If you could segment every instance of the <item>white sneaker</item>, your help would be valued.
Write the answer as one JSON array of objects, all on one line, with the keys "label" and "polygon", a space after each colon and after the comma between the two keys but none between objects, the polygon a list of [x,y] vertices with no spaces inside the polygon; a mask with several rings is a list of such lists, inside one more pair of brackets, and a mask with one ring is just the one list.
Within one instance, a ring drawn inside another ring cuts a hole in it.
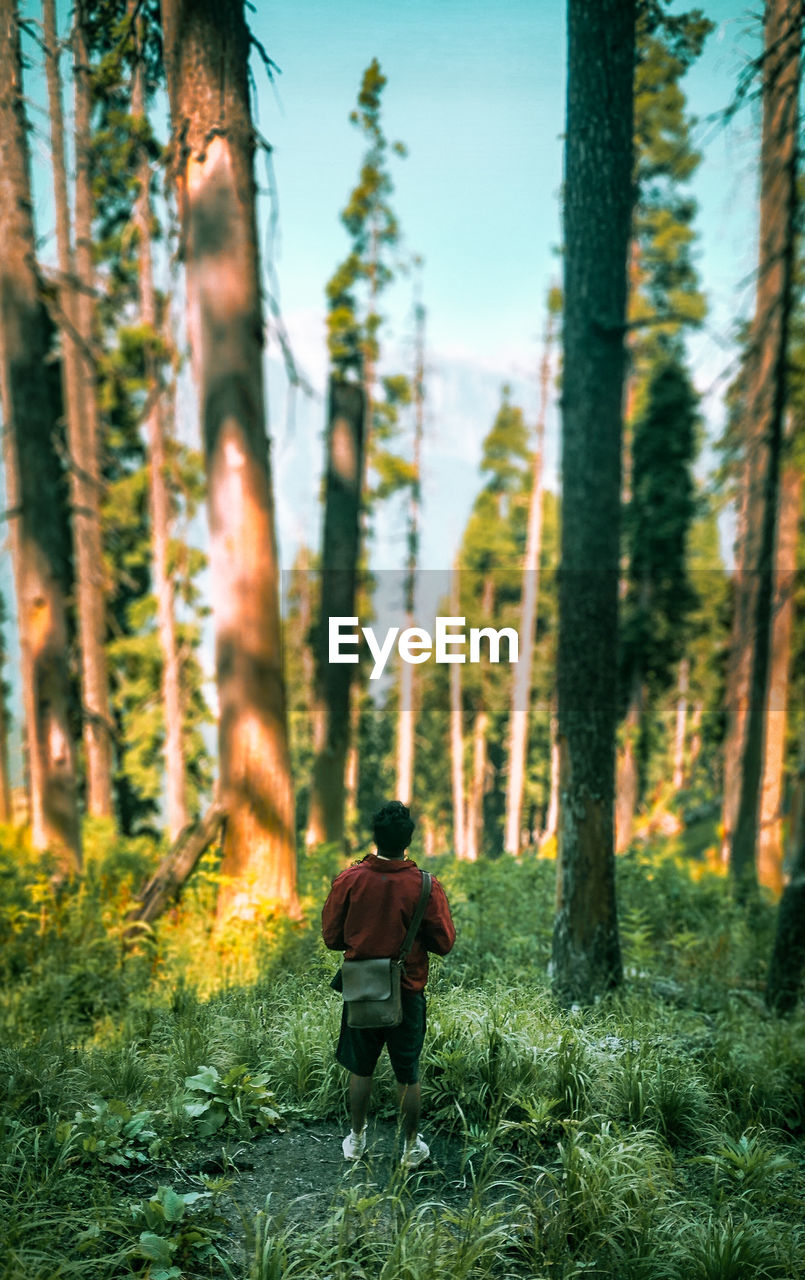
[{"label": "white sneaker", "polygon": [[342,1150],[345,1159],[351,1161],[360,1159],[364,1152],[366,1147],[366,1133],[364,1128],[358,1135],[353,1130],[345,1137],[342,1143]]},{"label": "white sneaker", "polygon": [[430,1150],[428,1146],[424,1141],[421,1135],[417,1135],[416,1138],[405,1144],[401,1160],[401,1163],[404,1168],[413,1169],[420,1165],[430,1157]]}]

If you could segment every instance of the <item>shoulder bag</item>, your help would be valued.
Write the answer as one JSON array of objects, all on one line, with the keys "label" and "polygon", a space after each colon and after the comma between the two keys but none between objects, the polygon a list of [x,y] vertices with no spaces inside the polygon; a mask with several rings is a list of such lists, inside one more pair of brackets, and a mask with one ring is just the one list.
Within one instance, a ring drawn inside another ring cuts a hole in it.
[{"label": "shoulder bag", "polygon": [[432,879],[429,872],[421,871],[422,881],[419,901],[401,949],[396,959],[387,957],[364,960],[343,961],[340,971],[342,992],[347,1011],[348,1026],[360,1028],[381,1028],[398,1026],[402,1020],[401,977],[404,965],[422,921],[430,894]]}]

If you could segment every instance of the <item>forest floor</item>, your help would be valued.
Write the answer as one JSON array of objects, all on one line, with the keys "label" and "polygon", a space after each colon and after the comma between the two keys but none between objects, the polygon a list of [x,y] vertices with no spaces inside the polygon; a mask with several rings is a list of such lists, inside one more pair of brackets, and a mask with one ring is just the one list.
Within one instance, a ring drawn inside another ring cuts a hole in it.
[{"label": "forest floor", "polygon": [[334,1209],[346,1188],[367,1198],[396,1187],[410,1206],[437,1199],[441,1206],[457,1209],[466,1206],[473,1189],[467,1172],[466,1143],[462,1138],[426,1132],[432,1156],[422,1166],[404,1176],[400,1169],[401,1138],[398,1125],[391,1119],[369,1117],[367,1151],[361,1160],[348,1162],[343,1157],[341,1143],[348,1128],[346,1124],[289,1122],[285,1128],[233,1144],[202,1143],[169,1168],[142,1170],[136,1176],[152,1188],[156,1180],[169,1182],[180,1193],[197,1190],[203,1177],[209,1186],[217,1178],[224,1189],[217,1201],[218,1210],[226,1219],[232,1259],[244,1266],[253,1248],[255,1219],[262,1211],[270,1220],[272,1230],[300,1227],[315,1232],[316,1223],[332,1223]]}]

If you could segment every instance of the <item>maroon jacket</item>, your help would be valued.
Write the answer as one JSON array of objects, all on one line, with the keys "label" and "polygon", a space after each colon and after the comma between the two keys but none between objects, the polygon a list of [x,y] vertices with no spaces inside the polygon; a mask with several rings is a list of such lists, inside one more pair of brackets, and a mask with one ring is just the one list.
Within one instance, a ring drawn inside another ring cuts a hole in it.
[{"label": "maroon jacket", "polygon": [[[404,859],[384,860],[368,854],[361,862],[346,869],[335,879],[322,911],[322,933],[326,946],[332,950],[344,950],[346,961],[396,956],[401,949],[418,903],[422,880],[420,871],[412,860]],[[444,890],[434,877],[423,921],[409,953],[401,981],[402,990],[422,991],[428,976],[428,951],[444,956],[453,947],[455,930]]]}]

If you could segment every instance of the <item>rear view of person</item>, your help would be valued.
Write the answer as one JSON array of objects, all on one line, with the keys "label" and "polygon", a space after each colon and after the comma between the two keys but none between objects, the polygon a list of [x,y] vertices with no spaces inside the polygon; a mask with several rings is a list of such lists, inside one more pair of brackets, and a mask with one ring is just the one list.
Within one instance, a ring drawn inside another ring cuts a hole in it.
[{"label": "rear view of person", "polygon": [[[401,983],[403,1018],[400,1025],[390,1028],[349,1028],[344,1007],[336,1056],[338,1062],[350,1072],[349,1091],[351,1130],[342,1143],[345,1160],[359,1159],[367,1144],[365,1130],[370,1098],[372,1074],[385,1044],[398,1087],[404,1134],[403,1165],[413,1169],[430,1156],[429,1148],[418,1132],[421,1108],[419,1061],[426,1029],[426,1005],[424,990],[428,975],[428,951],[443,956],[451,950],[456,936],[445,891],[434,877],[423,919],[406,961]],[[408,808],[397,800],[385,804],[374,816],[372,827],[377,851],[345,870],[334,881],[322,913],[322,935],[328,949],[345,951],[345,961],[398,956],[419,901],[423,875],[406,854],[415,827]]]}]

